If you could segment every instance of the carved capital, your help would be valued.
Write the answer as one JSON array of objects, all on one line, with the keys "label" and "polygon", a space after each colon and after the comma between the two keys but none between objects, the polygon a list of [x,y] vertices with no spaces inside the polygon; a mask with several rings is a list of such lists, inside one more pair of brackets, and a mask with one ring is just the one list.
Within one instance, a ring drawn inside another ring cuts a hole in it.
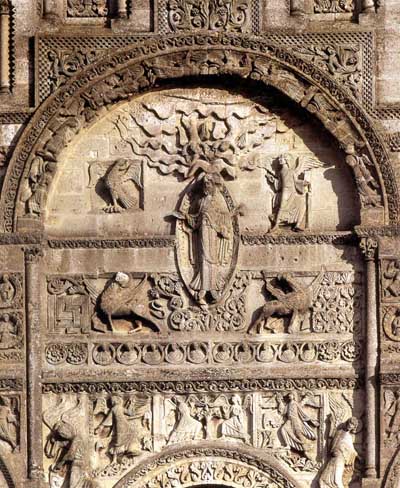
[{"label": "carved capital", "polygon": [[369,261],[373,260],[375,257],[378,246],[378,242],[375,239],[367,237],[368,238],[362,238],[360,242],[360,248],[366,260]]},{"label": "carved capital", "polygon": [[42,248],[38,247],[27,247],[29,248],[24,248],[25,260],[26,263],[32,264],[36,264],[40,261],[44,254]]},{"label": "carved capital", "polygon": [[3,15],[10,15],[11,11],[11,5],[9,1],[10,0],[0,0],[0,16]]}]

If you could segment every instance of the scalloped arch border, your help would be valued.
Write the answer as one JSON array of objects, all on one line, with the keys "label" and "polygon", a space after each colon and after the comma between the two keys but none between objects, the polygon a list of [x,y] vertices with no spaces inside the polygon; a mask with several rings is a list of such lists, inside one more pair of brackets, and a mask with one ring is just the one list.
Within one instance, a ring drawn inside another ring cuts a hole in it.
[{"label": "scalloped arch border", "polygon": [[[273,479],[281,486],[287,488],[303,488],[303,484],[297,481],[293,475],[276,459],[266,454],[260,456],[260,452],[252,448],[237,445],[228,447],[220,442],[207,443],[200,443],[196,446],[190,447],[173,448],[165,452],[153,456],[140,463],[119,480],[114,486],[114,488],[123,488],[140,486],[141,480],[146,479],[149,481],[157,477],[160,473],[172,468],[185,467],[193,463],[215,460],[229,462],[249,469],[249,471],[260,472]],[[188,483],[187,486],[202,486],[203,480],[199,479]],[[235,486],[228,482],[224,483],[219,483],[228,486]],[[218,484],[218,480],[211,480],[216,484]]]},{"label": "scalloped arch border", "polygon": [[[6,233],[15,232],[20,211],[19,196],[34,156],[55,133],[54,128],[57,118],[72,117],[72,108],[86,103],[92,90],[103,83],[121,72],[130,71],[139,75],[137,84],[124,99],[155,89],[159,80],[175,80],[183,77],[209,74],[258,79],[266,85],[273,86],[293,100],[307,109],[307,103],[303,103],[278,77],[270,76],[267,72],[271,63],[297,79],[299,83],[312,88],[343,117],[346,123],[365,145],[378,176],[385,209],[384,221],[380,225],[397,223],[400,219],[400,200],[395,176],[384,140],[362,106],[329,75],[281,46],[274,45],[259,37],[221,33],[208,33],[203,35],[189,34],[157,38],[107,54],[97,62],[81,71],[55,92],[39,107],[19,139],[8,169],[0,201],[0,225]],[[235,66],[228,60],[226,64],[210,73],[199,73],[199,68],[189,63],[183,66],[176,66],[173,55],[184,53],[217,52],[252,57],[253,63],[258,62],[265,65],[257,74],[257,78],[239,65]],[[321,118],[320,113],[313,111],[328,131],[342,144],[353,140],[346,130],[340,132],[332,121]],[[95,117],[106,107],[119,103],[122,99],[106,100],[103,93],[103,101],[95,111]],[[75,116],[79,121],[79,130],[90,125],[93,120],[85,121],[82,112]],[[56,162],[48,175],[51,182],[56,171]],[[40,208],[45,208],[45,198]]]}]

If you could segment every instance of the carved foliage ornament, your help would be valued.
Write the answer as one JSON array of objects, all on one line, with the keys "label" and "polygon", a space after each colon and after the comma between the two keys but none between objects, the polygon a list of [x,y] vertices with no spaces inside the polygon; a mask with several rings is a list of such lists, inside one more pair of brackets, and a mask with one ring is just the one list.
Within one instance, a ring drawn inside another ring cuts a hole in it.
[{"label": "carved foliage ornament", "polygon": [[108,12],[107,4],[107,0],[67,0],[67,17],[105,17]]},{"label": "carved foliage ornament", "polygon": [[234,31],[245,32],[250,29],[251,0],[168,0],[167,5],[169,26],[172,31],[193,30],[200,30],[202,29],[216,31]]},{"label": "carved foliage ornament", "polygon": [[[18,180],[28,155],[32,150],[32,141],[37,140],[48,121],[50,114],[56,114],[49,127],[51,141],[41,137],[42,147],[36,149],[35,157],[43,157],[45,164],[41,173],[34,177],[39,189],[33,189],[27,179],[25,203],[38,190],[44,194],[55,170],[55,162],[60,151],[77,132],[95,118],[96,112],[106,105],[128,97],[131,94],[153,86],[157,78],[165,78],[200,73],[214,72],[232,74],[264,80],[277,87],[307,108],[311,109],[310,102],[317,93],[321,100],[325,100],[328,108],[321,107],[312,109],[334,135],[344,144],[356,143],[360,137],[348,117],[327,101],[324,94],[317,89],[312,94],[308,94],[307,84],[297,78],[287,70],[271,59],[277,56],[282,57],[302,70],[307,69],[315,83],[322,84],[328,90],[335,89],[335,97],[340,105],[345,105],[356,119],[361,127],[370,127],[367,118],[355,103],[330,78],[314,67],[308,66],[306,62],[286,53],[280,48],[260,44],[261,40],[250,43],[244,38],[223,34],[220,39],[211,35],[201,38],[202,50],[208,43],[216,45],[220,42],[226,43],[225,50],[230,46],[244,43],[256,51],[260,49],[268,53],[268,58],[264,54],[256,59],[253,54],[247,56],[248,61],[243,64],[243,54],[238,57],[216,57],[211,53],[201,62],[202,68],[194,61],[181,63],[185,56],[177,55],[180,60],[164,59],[152,64],[144,62],[116,74],[115,67],[120,61],[125,63],[141,54],[148,54],[151,45],[138,46],[121,54],[113,55],[114,74],[102,81],[93,82],[93,87],[85,90],[80,97],[73,98],[77,88],[87,84],[88,79],[92,79],[111,67],[110,60],[106,58],[77,77],[76,84],[71,80],[63,89],[63,96],[56,97],[44,105],[43,112],[39,111],[24,136],[18,149],[14,154],[12,167],[7,183],[12,176],[13,181]],[[397,192],[389,161],[378,136],[372,131],[368,138],[371,146],[377,155],[387,190],[389,210],[392,220],[398,211]],[[9,232],[12,228],[14,201],[16,186],[12,189],[5,187],[5,203],[6,228]],[[179,45],[186,40],[177,37],[152,43],[151,50],[172,48],[179,39]],[[201,41],[196,37],[190,36],[185,39],[192,44]],[[43,206],[44,202],[40,193],[36,199],[39,206]],[[191,60],[190,56],[186,50],[186,60]],[[271,69],[275,64],[276,74]],[[22,152],[25,143],[27,151]]]},{"label": "carved foliage ornament", "polygon": [[352,13],[355,8],[355,4],[354,0],[314,0],[314,13]]}]

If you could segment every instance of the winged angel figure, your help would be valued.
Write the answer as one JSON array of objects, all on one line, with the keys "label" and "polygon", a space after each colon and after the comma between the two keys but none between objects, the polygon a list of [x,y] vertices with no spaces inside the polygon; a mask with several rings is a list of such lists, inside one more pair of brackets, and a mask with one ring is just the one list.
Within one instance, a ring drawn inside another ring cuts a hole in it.
[{"label": "winged angel figure", "polygon": [[358,454],[354,447],[353,440],[353,435],[360,431],[361,427],[360,421],[356,418],[351,416],[352,412],[351,400],[342,392],[343,402],[332,396],[329,397],[330,416],[329,414],[330,426],[330,436],[331,441],[329,449],[329,455],[328,460],[320,476],[319,485],[320,488],[343,488],[348,486],[353,474],[354,464]]},{"label": "winged angel figure", "polygon": [[72,398],[66,396],[62,396],[43,413],[43,421],[48,428],[50,432],[47,437],[44,449],[46,457],[53,460],[49,470],[49,478],[50,486],[68,486],[68,488],[98,488],[98,484],[93,479],[89,472],[89,464],[86,444],[84,440],[85,436],[85,430],[86,421],[84,413],[86,409],[82,397]]},{"label": "winged angel figure", "polygon": [[[148,432],[151,422],[151,412],[149,412],[149,398],[145,396],[141,397],[131,397],[126,400],[120,396],[112,396],[110,400],[110,406],[108,407],[105,399],[96,403],[95,415],[102,415],[102,419],[95,430],[95,434],[102,440],[98,442],[97,447],[106,443],[107,447],[107,452],[111,457],[112,463],[116,463],[121,460],[125,456],[132,457],[140,455],[143,450],[148,448],[148,440],[145,434],[146,429]],[[140,420],[140,425],[136,422]]]},{"label": "winged angel figure", "polygon": [[264,157],[259,155],[244,165],[244,169],[252,169],[255,167],[263,168],[266,172],[266,177],[274,192],[274,197],[272,205],[273,209],[273,213],[270,217],[272,224],[271,231],[275,231],[282,226],[289,226],[298,231],[305,230],[309,225],[309,218],[308,214],[310,205],[311,189],[311,184],[306,177],[308,171],[326,166],[321,162],[309,156],[301,156],[295,157],[290,154],[285,154],[278,157]]}]

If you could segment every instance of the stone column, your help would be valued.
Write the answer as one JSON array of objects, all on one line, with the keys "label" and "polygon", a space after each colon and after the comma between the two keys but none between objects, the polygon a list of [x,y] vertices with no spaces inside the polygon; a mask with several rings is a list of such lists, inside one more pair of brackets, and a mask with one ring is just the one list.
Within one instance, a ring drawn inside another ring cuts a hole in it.
[{"label": "stone column", "polygon": [[32,483],[32,487],[40,487],[43,476],[42,453],[42,422],[41,418],[42,414],[41,395],[41,323],[40,316],[41,262],[43,254],[41,247],[30,247],[24,249],[25,261],[25,286],[26,320],[26,379],[27,411],[27,477]]},{"label": "stone column", "polygon": [[376,263],[375,258],[378,245],[377,241],[372,238],[366,237],[361,239],[360,247],[366,261],[366,349],[365,354],[366,358],[365,371],[366,409],[366,420],[365,424],[366,440],[366,469],[365,476],[368,478],[376,478],[377,474],[376,465],[377,419],[377,394],[376,387],[377,365],[378,343],[377,308]]},{"label": "stone column", "polygon": [[0,0],[0,93],[8,93],[10,90],[10,22],[11,6],[9,0]]},{"label": "stone column", "polygon": [[127,4],[127,0],[118,0],[117,6],[118,4],[117,12],[118,18],[122,19],[126,19],[128,17]]},{"label": "stone column", "polygon": [[362,0],[362,12],[365,13],[375,13],[375,1],[373,0]]}]

